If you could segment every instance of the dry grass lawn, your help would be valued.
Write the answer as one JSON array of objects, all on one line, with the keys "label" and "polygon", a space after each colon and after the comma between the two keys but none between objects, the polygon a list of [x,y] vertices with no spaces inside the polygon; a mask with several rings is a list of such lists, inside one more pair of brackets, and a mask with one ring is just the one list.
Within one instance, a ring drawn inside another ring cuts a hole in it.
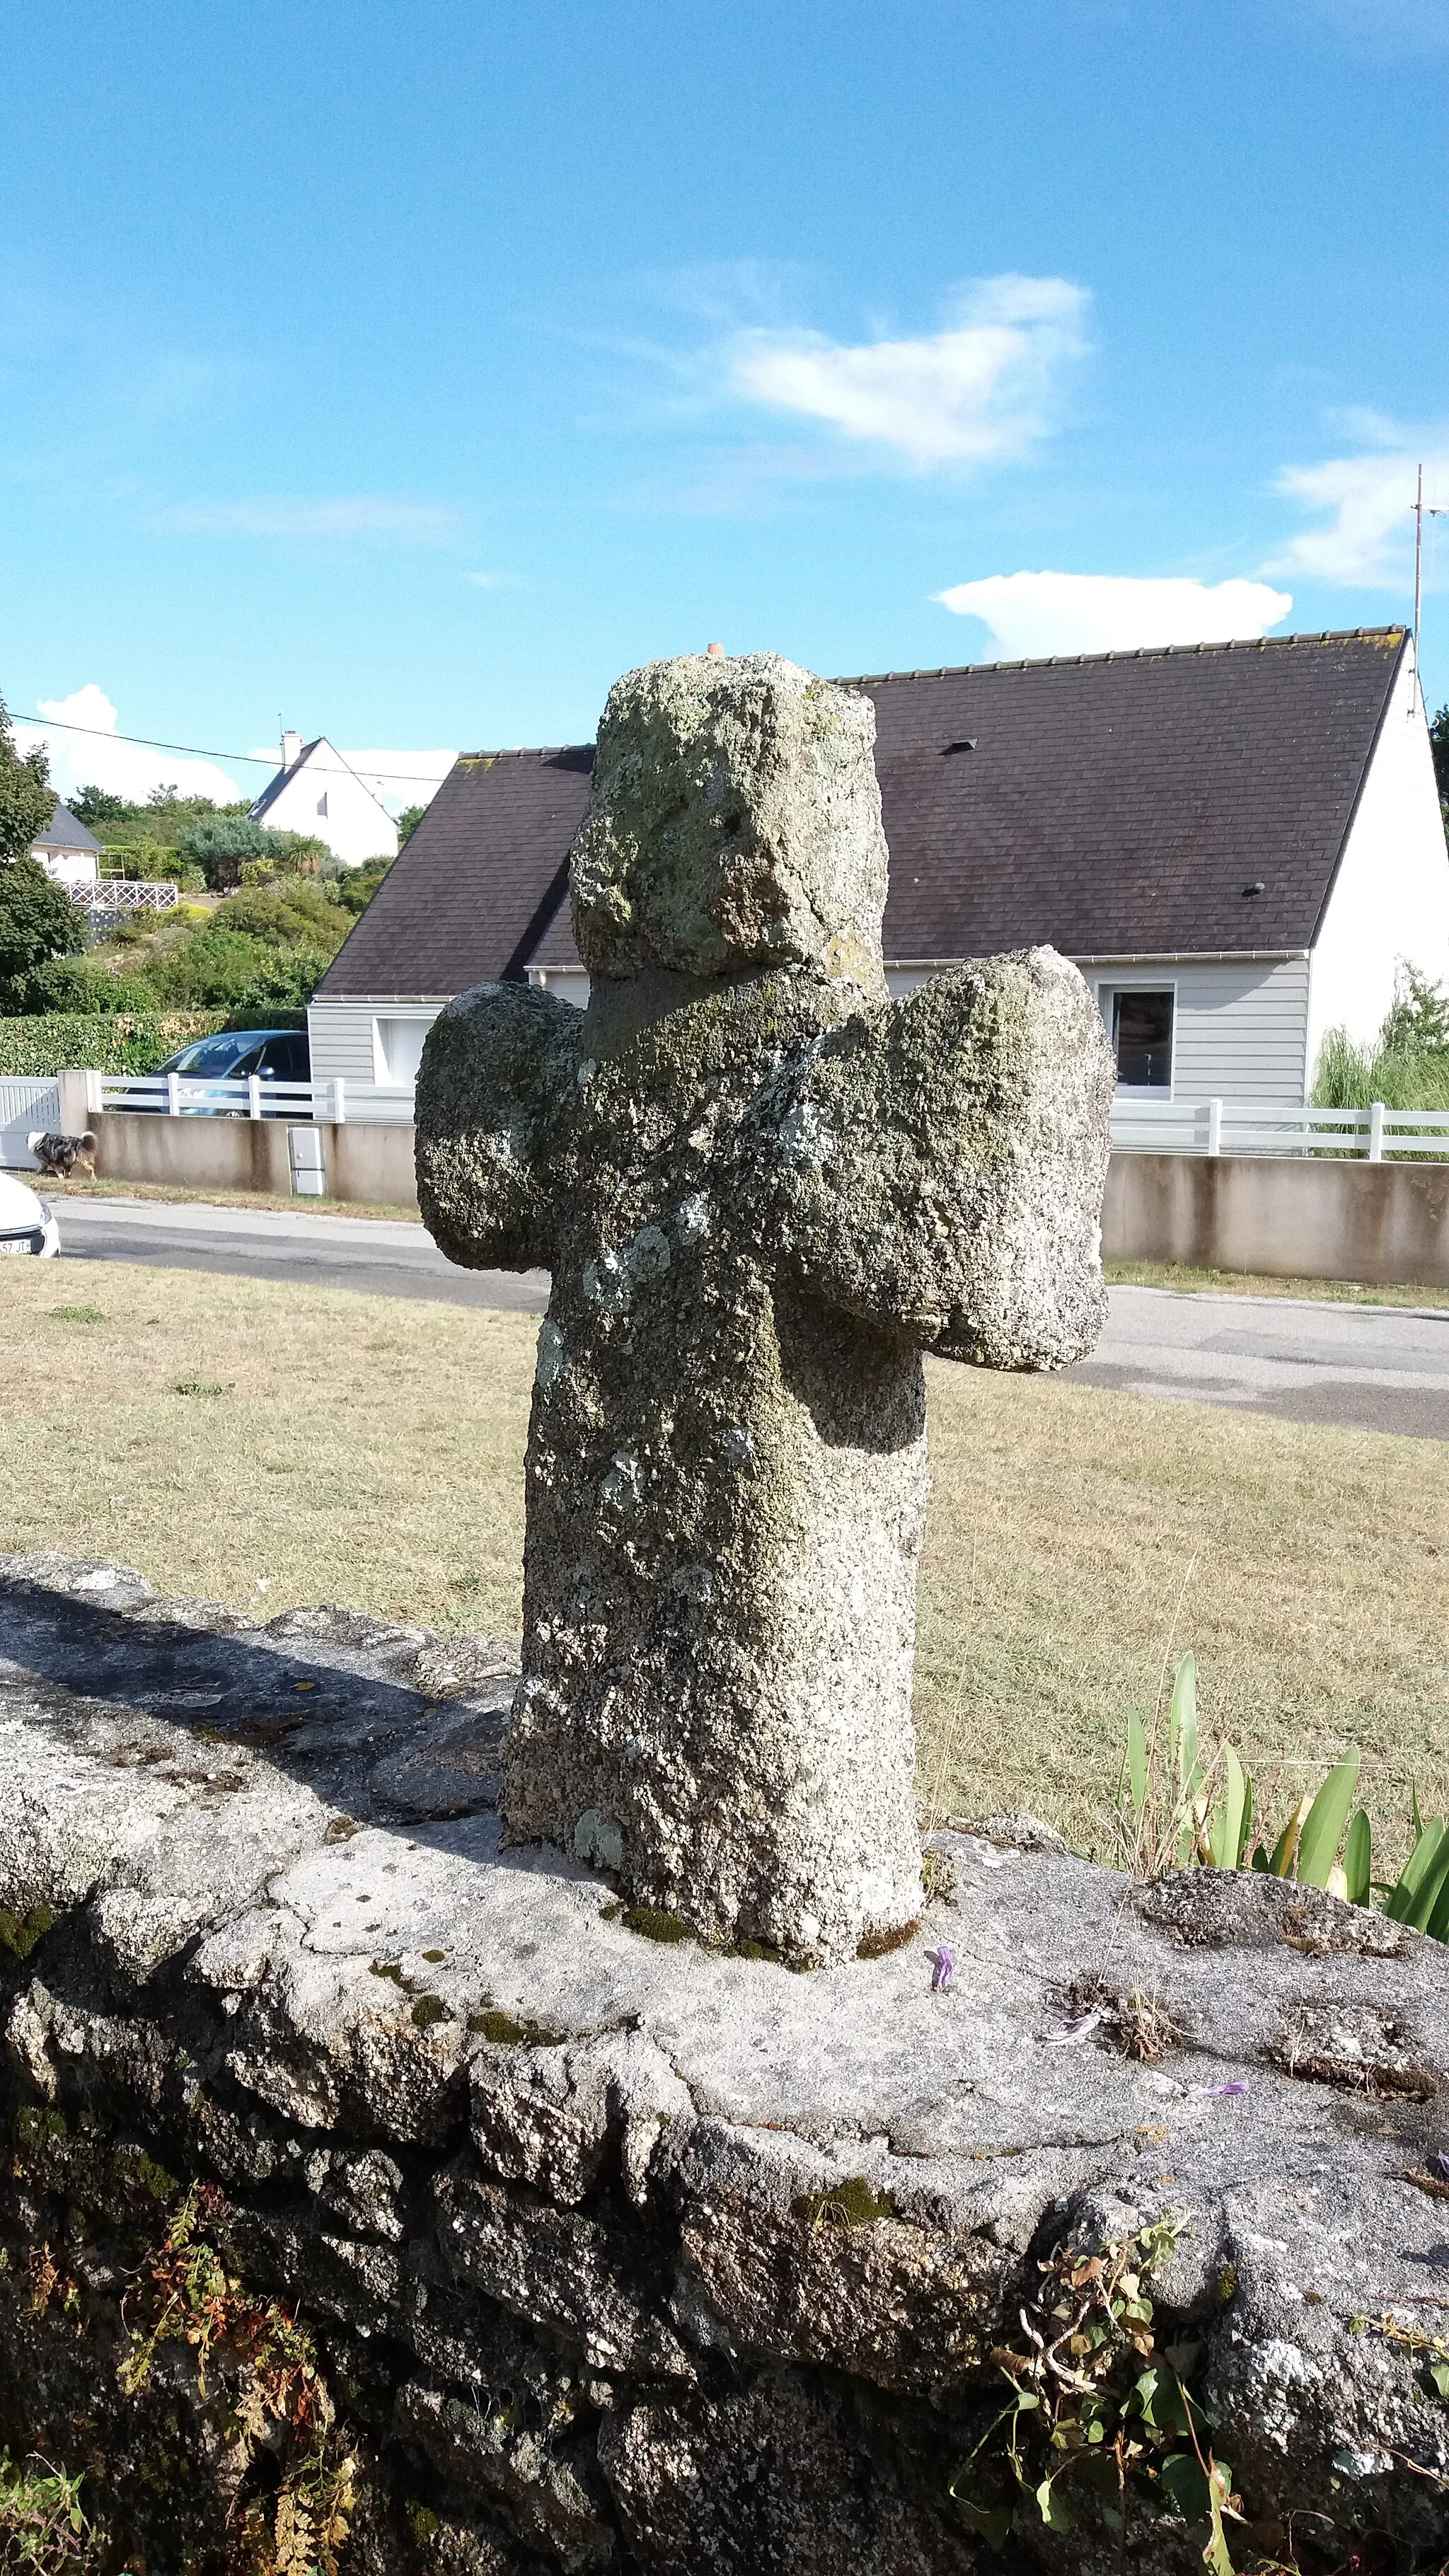
[{"label": "dry grass lawn", "polygon": [[[1228,1728],[1266,1790],[1310,1780],[1347,1741],[1362,1745],[1375,1820],[1397,1835],[1415,1778],[1423,1801],[1449,1805],[1449,1710],[1445,1578],[1449,1571],[1449,1447],[930,1365],[933,1496],[922,1585],[918,1699],[924,1788],[957,1812],[1024,1804],[1086,1842],[1103,1840],[1127,1704],[1151,1707],[1170,1640],[1197,1646],[1206,1717]],[[522,1520],[521,1468],[535,1330],[531,1318],[140,1266],[8,1264],[0,1313],[0,1543],[133,1563],[158,1587],[274,1610],[298,1601],[335,1600],[440,1626],[517,1631]]]}]

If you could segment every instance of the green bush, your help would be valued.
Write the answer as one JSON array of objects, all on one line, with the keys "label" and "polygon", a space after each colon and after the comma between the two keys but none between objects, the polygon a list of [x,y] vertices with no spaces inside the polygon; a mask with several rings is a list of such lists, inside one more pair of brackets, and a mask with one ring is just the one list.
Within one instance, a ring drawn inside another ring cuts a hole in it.
[{"label": "green bush", "polygon": [[112,1073],[147,1073],[189,1041],[212,1034],[226,1026],[228,1014],[214,1010],[207,1012],[157,1012],[148,1016],[120,1014],[103,1017],[62,1014],[0,1019],[0,1076],[51,1076],[64,1069],[93,1068]]},{"label": "green bush", "polygon": [[1398,971],[1395,999],[1375,1040],[1360,1046],[1340,1026],[1327,1031],[1313,1077],[1313,1105],[1326,1108],[1366,1108],[1376,1101],[1395,1111],[1449,1111],[1449,998],[1405,960]]}]

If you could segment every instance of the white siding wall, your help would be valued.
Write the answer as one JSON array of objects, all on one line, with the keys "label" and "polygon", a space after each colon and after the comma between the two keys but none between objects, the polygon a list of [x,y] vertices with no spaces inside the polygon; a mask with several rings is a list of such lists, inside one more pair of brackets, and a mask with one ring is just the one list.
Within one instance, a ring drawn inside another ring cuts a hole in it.
[{"label": "white siding wall", "polygon": [[1423,707],[1412,672],[1405,669],[1386,714],[1313,959],[1309,1033],[1310,1072],[1327,1029],[1342,1024],[1359,1044],[1374,1036],[1392,1000],[1397,960],[1405,957],[1435,982],[1449,977],[1449,867]]},{"label": "white siding wall", "polygon": [[373,1025],[378,1018],[400,1015],[406,1008],[429,1024],[444,1005],[404,1006],[369,997],[322,998],[311,1003],[308,1013],[312,1081],[318,1083],[341,1077],[370,1085],[378,1079]]},{"label": "white siding wall", "polygon": [[[1094,993],[1127,985],[1176,988],[1173,1096],[1183,1100],[1219,1096],[1229,1101],[1302,1105],[1304,1090],[1309,971],[1306,957],[1239,961],[1076,960]],[[345,1078],[371,1084],[381,1078],[375,1039],[375,1023],[401,1017],[429,1026],[443,1005],[398,1003],[381,996],[314,1000],[308,1013],[314,1082]],[[532,979],[559,998],[581,1006],[587,999],[587,978],[581,969],[534,974]],[[889,966],[886,983],[895,995],[912,990],[940,968]]]},{"label": "white siding wall", "polygon": [[1184,1100],[1217,1096],[1232,1102],[1301,1105],[1304,1095],[1309,966],[1306,956],[1275,960],[1161,960],[1115,966],[1109,961],[1076,961],[1098,996],[1127,986],[1176,988],[1172,1096]]},{"label": "white siding wall", "polygon": [[[1308,980],[1307,957],[1236,961],[1173,959],[1123,961],[1076,959],[1093,993],[1130,986],[1176,989],[1172,1094],[1179,1099],[1219,1097],[1244,1103],[1303,1104]],[[889,966],[886,979],[893,994],[910,991],[940,968]]]}]

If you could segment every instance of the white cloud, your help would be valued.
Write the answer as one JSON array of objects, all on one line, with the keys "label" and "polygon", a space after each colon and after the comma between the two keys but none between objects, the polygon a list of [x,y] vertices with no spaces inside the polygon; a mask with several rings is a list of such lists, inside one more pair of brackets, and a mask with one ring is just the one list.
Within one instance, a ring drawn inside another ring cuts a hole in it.
[{"label": "white cloud", "polygon": [[1008,275],[979,281],[967,291],[949,327],[930,337],[843,345],[818,334],[757,330],[740,334],[731,346],[728,370],[731,389],[749,401],[828,422],[847,438],[890,449],[918,468],[1019,458],[1052,427],[1060,377],[1085,350],[1086,291],[1062,279]]},{"label": "white cloud", "polygon": [[1292,610],[1292,596],[1247,579],[1229,579],[1212,586],[1188,577],[1136,577],[1020,571],[957,585],[934,595],[952,613],[978,618],[988,627],[1001,659],[1022,659],[1260,637]]},{"label": "white cloud", "polygon": [[273,496],[228,503],[181,505],[161,513],[157,524],[172,530],[294,539],[344,541],[367,538],[426,544],[449,543],[458,532],[458,515],[450,509],[367,494],[314,500]]},{"label": "white cloud", "polygon": [[258,792],[255,785],[241,787],[210,761],[117,739],[118,709],[97,684],[91,682],[62,699],[36,701],[38,713],[52,719],[56,728],[34,725],[17,716],[13,728],[22,751],[41,743],[49,754],[52,783],[62,800],[89,783],[132,801],[144,803],[154,788],[173,782],[184,796],[206,796],[221,804]]},{"label": "white cloud", "polygon": [[[1295,574],[1335,584],[1377,586],[1411,578],[1414,503],[1419,462],[1425,461],[1425,502],[1449,501],[1449,482],[1433,458],[1430,440],[1410,446],[1401,430],[1370,415],[1356,415],[1352,425],[1379,442],[1381,451],[1331,459],[1312,466],[1289,466],[1278,476],[1274,489],[1320,517],[1322,523],[1293,537],[1263,568],[1270,573]],[[1381,452],[1392,440],[1398,452]]]}]

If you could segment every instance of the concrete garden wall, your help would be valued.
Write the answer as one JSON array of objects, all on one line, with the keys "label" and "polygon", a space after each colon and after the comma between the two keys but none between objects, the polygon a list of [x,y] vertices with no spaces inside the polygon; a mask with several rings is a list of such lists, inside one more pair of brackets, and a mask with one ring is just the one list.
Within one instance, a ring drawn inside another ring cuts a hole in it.
[{"label": "concrete garden wall", "polygon": [[1364,1283],[1449,1286],[1449,1162],[1430,1164],[1356,1162],[1323,1158],[1209,1157],[1180,1154],[1114,1153],[1103,1213],[1104,1254],[1107,1259],[1170,1262],[1263,1275],[1340,1279]]}]

